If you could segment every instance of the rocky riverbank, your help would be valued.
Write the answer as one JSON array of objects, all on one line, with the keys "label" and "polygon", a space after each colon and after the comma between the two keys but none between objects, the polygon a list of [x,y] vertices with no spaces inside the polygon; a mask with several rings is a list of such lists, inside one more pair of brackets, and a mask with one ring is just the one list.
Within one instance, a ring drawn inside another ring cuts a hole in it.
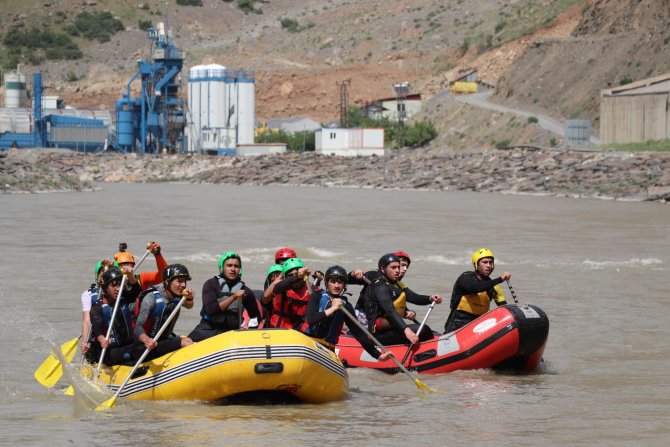
[{"label": "rocky riverbank", "polygon": [[402,150],[392,156],[351,158],[319,155],[314,153],[271,155],[248,157],[189,155],[147,155],[106,153],[86,154],[63,150],[11,150],[0,154],[0,189],[1,193],[59,191],[90,191],[106,182],[180,182],[249,185],[306,185],[322,187],[352,187],[398,189],[424,189],[458,191],[472,191],[657,201],[670,202],[670,153],[647,152],[637,153],[605,152],[586,152],[524,148],[509,149],[472,152],[459,152],[443,149]]}]

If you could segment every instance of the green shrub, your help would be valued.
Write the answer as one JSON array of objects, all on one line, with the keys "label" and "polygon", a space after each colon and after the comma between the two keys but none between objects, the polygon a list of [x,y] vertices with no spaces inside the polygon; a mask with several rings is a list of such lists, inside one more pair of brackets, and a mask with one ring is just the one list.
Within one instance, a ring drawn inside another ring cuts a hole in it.
[{"label": "green shrub", "polygon": [[28,30],[21,30],[15,27],[5,35],[2,40],[3,44],[7,47],[8,54],[5,58],[4,62],[6,67],[10,62],[14,67],[17,63],[26,62],[32,65],[39,65],[45,58],[51,60],[73,60],[83,58],[83,53],[79,48],[70,38],[67,34],[61,33],[55,33],[48,29],[41,30],[36,28]]},{"label": "green shrub", "polygon": [[139,20],[138,23],[138,28],[144,31],[146,31],[153,26],[152,21],[148,20]]},{"label": "green shrub", "polygon": [[176,3],[181,6],[203,6],[203,4],[202,0],[176,0]]},{"label": "green shrub", "polygon": [[504,149],[510,146],[510,140],[508,139],[504,139],[496,142],[495,147],[498,149]]},{"label": "green shrub", "polygon": [[255,143],[285,143],[288,150],[297,152],[306,151],[315,151],[315,131],[293,132],[287,132],[283,130],[279,130],[275,132],[269,131],[262,134],[255,138]]},{"label": "green shrub", "polygon": [[281,18],[280,21],[282,28],[288,31],[289,32],[296,33],[301,31],[302,30],[297,20],[288,18]]},{"label": "green shrub", "polygon": [[92,13],[86,12],[79,13],[75,18],[74,25],[81,35],[89,39],[95,39],[102,43],[109,41],[112,35],[125,29],[123,23],[114,17],[110,11],[97,11]]},{"label": "green shrub", "polygon": [[534,116],[530,116],[527,121],[532,124],[533,123],[538,123],[538,118]]}]

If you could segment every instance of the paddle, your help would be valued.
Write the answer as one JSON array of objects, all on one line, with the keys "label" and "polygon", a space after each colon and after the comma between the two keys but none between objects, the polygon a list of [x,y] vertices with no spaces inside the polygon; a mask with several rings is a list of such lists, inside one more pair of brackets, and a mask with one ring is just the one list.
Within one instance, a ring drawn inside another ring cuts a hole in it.
[{"label": "paddle", "polygon": [[[52,388],[63,375],[63,366],[60,360],[52,353],[51,353],[34,372],[35,379],[42,385],[48,388]],[[81,335],[61,345],[60,349],[63,356],[68,362],[72,360],[75,354]]]},{"label": "paddle", "polygon": [[[113,397],[102,403],[96,408],[96,411],[104,411],[114,406],[118,397],[137,369],[151,350],[147,348],[142,354],[130,372]],[[154,340],[158,340],[168,326],[175,317],[186,299],[183,295],[178,304],[169,316],[163,325],[159,330],[154,337]]]},{"label": "paddle", "polygon": [[[387,348],[382,344],[359,322],[357,318],[350,313],[344,306],[340,306],[340,310],[344,312],[346,316],[364,332],[383,352],[389,352]],[[397,365],[416,385],[421,390],[433,392],[434,390],[414,376],[391,354],[390,357]]]},{"label": "paddle", "polygon": [[[421,323],[417,332],[417,336],[420,336],[420,334],[426,322],[429,315],[433,309],[435,304],[434,300],[430,305],[429,309],[423,319]],[[413,346],[411,343],[401,361],[401,363],[404,365],[410,353]]]},{"label": "paddle", "polygon": [[[121,283],[120,287],[112,313],[108,329],[106,335],[105,339],[109,341],[111,334],[114,325],[115,319],[122,296],[127,276],[128,275],[124,274]],[[102,350],[96,370],[96,377],[99,377],[100,369],[107,349],[105,346]]]},{"label": "paddle", "polygon": [[510,283],[508,279],[506,282],[509,289],[513,298],[514,301],[517,305],[519,303],[516,296],[515,292]]}]

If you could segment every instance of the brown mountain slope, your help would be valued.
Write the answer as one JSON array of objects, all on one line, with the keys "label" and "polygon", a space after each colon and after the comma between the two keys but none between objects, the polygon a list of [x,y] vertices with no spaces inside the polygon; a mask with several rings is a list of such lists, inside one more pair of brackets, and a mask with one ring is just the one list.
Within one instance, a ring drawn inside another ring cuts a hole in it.
[{"label": "brown mountain slope", "polygon": [[[548,144],[549,136],[534,127],[508,117],[454,103],[440,95],[460,68],[477,67],[482,78],[498,83],[497,102],[561,118],[591,118],[597,131],[599,90],[627,79],[636,80],[670,71],[669,1],[665,0],[442,0],[371,0],[367,1],[329,0],[272,0],[257,3],[263,14],[243,14],[232,1],[203,0],[204,7],[178,7],[170,0],[168,21],[178,47],[186,52],[184,82],[190,66],[205,63],[218,63],[230,68],[256,69],[257,87],[257,115],[259,119],[304,115],[325,123],[338,118],[339,92],[336,83],[350,78],[349,99],[354,105],[393,94],[392,83],[410,81],[413,92],[422,92],[427,104],[426,114],[445,135],[435,142],[456,147],[482,147],[502,139]],[[78,12],[108,9],[121,18],[127,28],[106,43],[80,42],[87,56],[80,61],[47,63],[37,67],[22,67],[24,73],[37,69],[43,72],[49,95],[60,95],[68,105],[83,108],[103,108],[112,111],[135,69],[137,59],[147,57],[149,44],[145,33],[137,28],[138,20],[160,21],[165,8],[165,0],[149,0],[140,4],[131,0],[64,0],[53,2],[27,0],[5,4],[6,13],[0,20],[2,27],[54,24],[59,16],[71,21]],[[488,34],[505,22],[508,28],[519,24],[522,12],[547,9],[559,5],[574,5],[545,20],[547,25],[521,38],[493,46],[485,52],[473,44],[464,55],[460,50],[467,39]],[[291,33],[282,27],[280,20],[288,18],[298,21],[299,32]],[[66,80],[70,72],[82,79],[73,83]]]}]

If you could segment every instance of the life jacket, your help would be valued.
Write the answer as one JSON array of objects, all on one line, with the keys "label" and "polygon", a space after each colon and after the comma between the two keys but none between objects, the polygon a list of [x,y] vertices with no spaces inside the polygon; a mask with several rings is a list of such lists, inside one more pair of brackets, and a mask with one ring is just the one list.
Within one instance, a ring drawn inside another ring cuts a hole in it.
[{"label": "life jacket", "polygon": [[395,311],[399,314],[401,318],[404,318],[406,311],[406,296],[401,283],[389,283],[382,275],[379,278],[375,279],[368,289],[364,298],[365,313],[368,321],[368,327],[371,332],[375,332],[376,328],[376,325],[379,325],[378,319],[385,319],[386,317],[382,309],[377,301],[373,299],[372,286],[384,281],[390,291]]},{"label": "life jacket", "polygon": [[455,310],[466,312],[470,314],[480,316],[489,311],[490,307],[490,301],[494,300],[498,303],[505,302],[504,294],[500,285],[496,285],[492,289],[474,294],[462,295]]},{"label": "life jacket", "polygon": [[[163,295],[160,290],[154,287],[150,287],[143,296],[153,293],[155,300],[155,306],[153,311],[144,324],[144,331],[150,338],[154,338],[164,323],[176,307],[180,301],[180,298],[174,298],[170,300]],[[170,323],[170,324],[164,331],[160,339],[164,339],[170,336],[178,318],[174,318]]]},{"label": "life jacket", "polygon": [[277,293],[273,298],[273,306],[274,310],[271,318],[270,325],[276,328],[282,328],[299,329],[303,322],[308,306],[310,292],[305,284],[298,293],[294,289],[289,289],[283,293]]},{"label": "life jacket", "polygon": [[[328,345],[335,346],[338,341],[345,322],[343,312],[337,311],[330,316],[319,322],[311,326],[305,328],[304,333],[311,336],[324,340]],[[322,289],[317,311],[322,312],[329,308],[332,299],[328,292]],[[345,305],[349,300],[344,296],[339,296]],[[305,320],[305,325],[307,324]]]},{"label": "life jacket", "polygon": [[[201,311],[200,314],[203,319],[218,326],[224,326],[229,329],[237,329],[240,325],[240,306],[242,306],[241,300],[236,300],[224,311],[211,315],[206,313],[204,307]],[[216,296],[219,302],[240,290],[242,290],[245,285],[243,281],[239,280],[231,288],[226,280],[218,275],[219,289]]]},{"label": "life jacket", "polygon": [[99,290],[98,289],[96,284],[91,284],[91,285],[87,291],[89,294],[91,302],[91,306],[93,306],[100,298]]},{"label": "life jacket", "polygon": [[[117,314],[110,334],[110,347],[124,346],[130,344],[132,341],[132,317],[131,312],[127,304],[120,302],[117,310]],[[113,306],[102,301],[102,313],[104,332],[106,332],[110,326],[113,310]]]},{"label": "life jacket", "polygon": [[267,307],[263,305],[260,296],[262,295],[262,291],[254,291],[256,298],[256,303],[258,311],[259,316],[258,321],[252,322],[248,311],[245,307],[243,311],[242,316],[243,322],[241,323],[240,328],[245,329],[249,329],[251,324],[251,329],[261,329],[269,325],[269,319],[270,313],[267,308]]}]

